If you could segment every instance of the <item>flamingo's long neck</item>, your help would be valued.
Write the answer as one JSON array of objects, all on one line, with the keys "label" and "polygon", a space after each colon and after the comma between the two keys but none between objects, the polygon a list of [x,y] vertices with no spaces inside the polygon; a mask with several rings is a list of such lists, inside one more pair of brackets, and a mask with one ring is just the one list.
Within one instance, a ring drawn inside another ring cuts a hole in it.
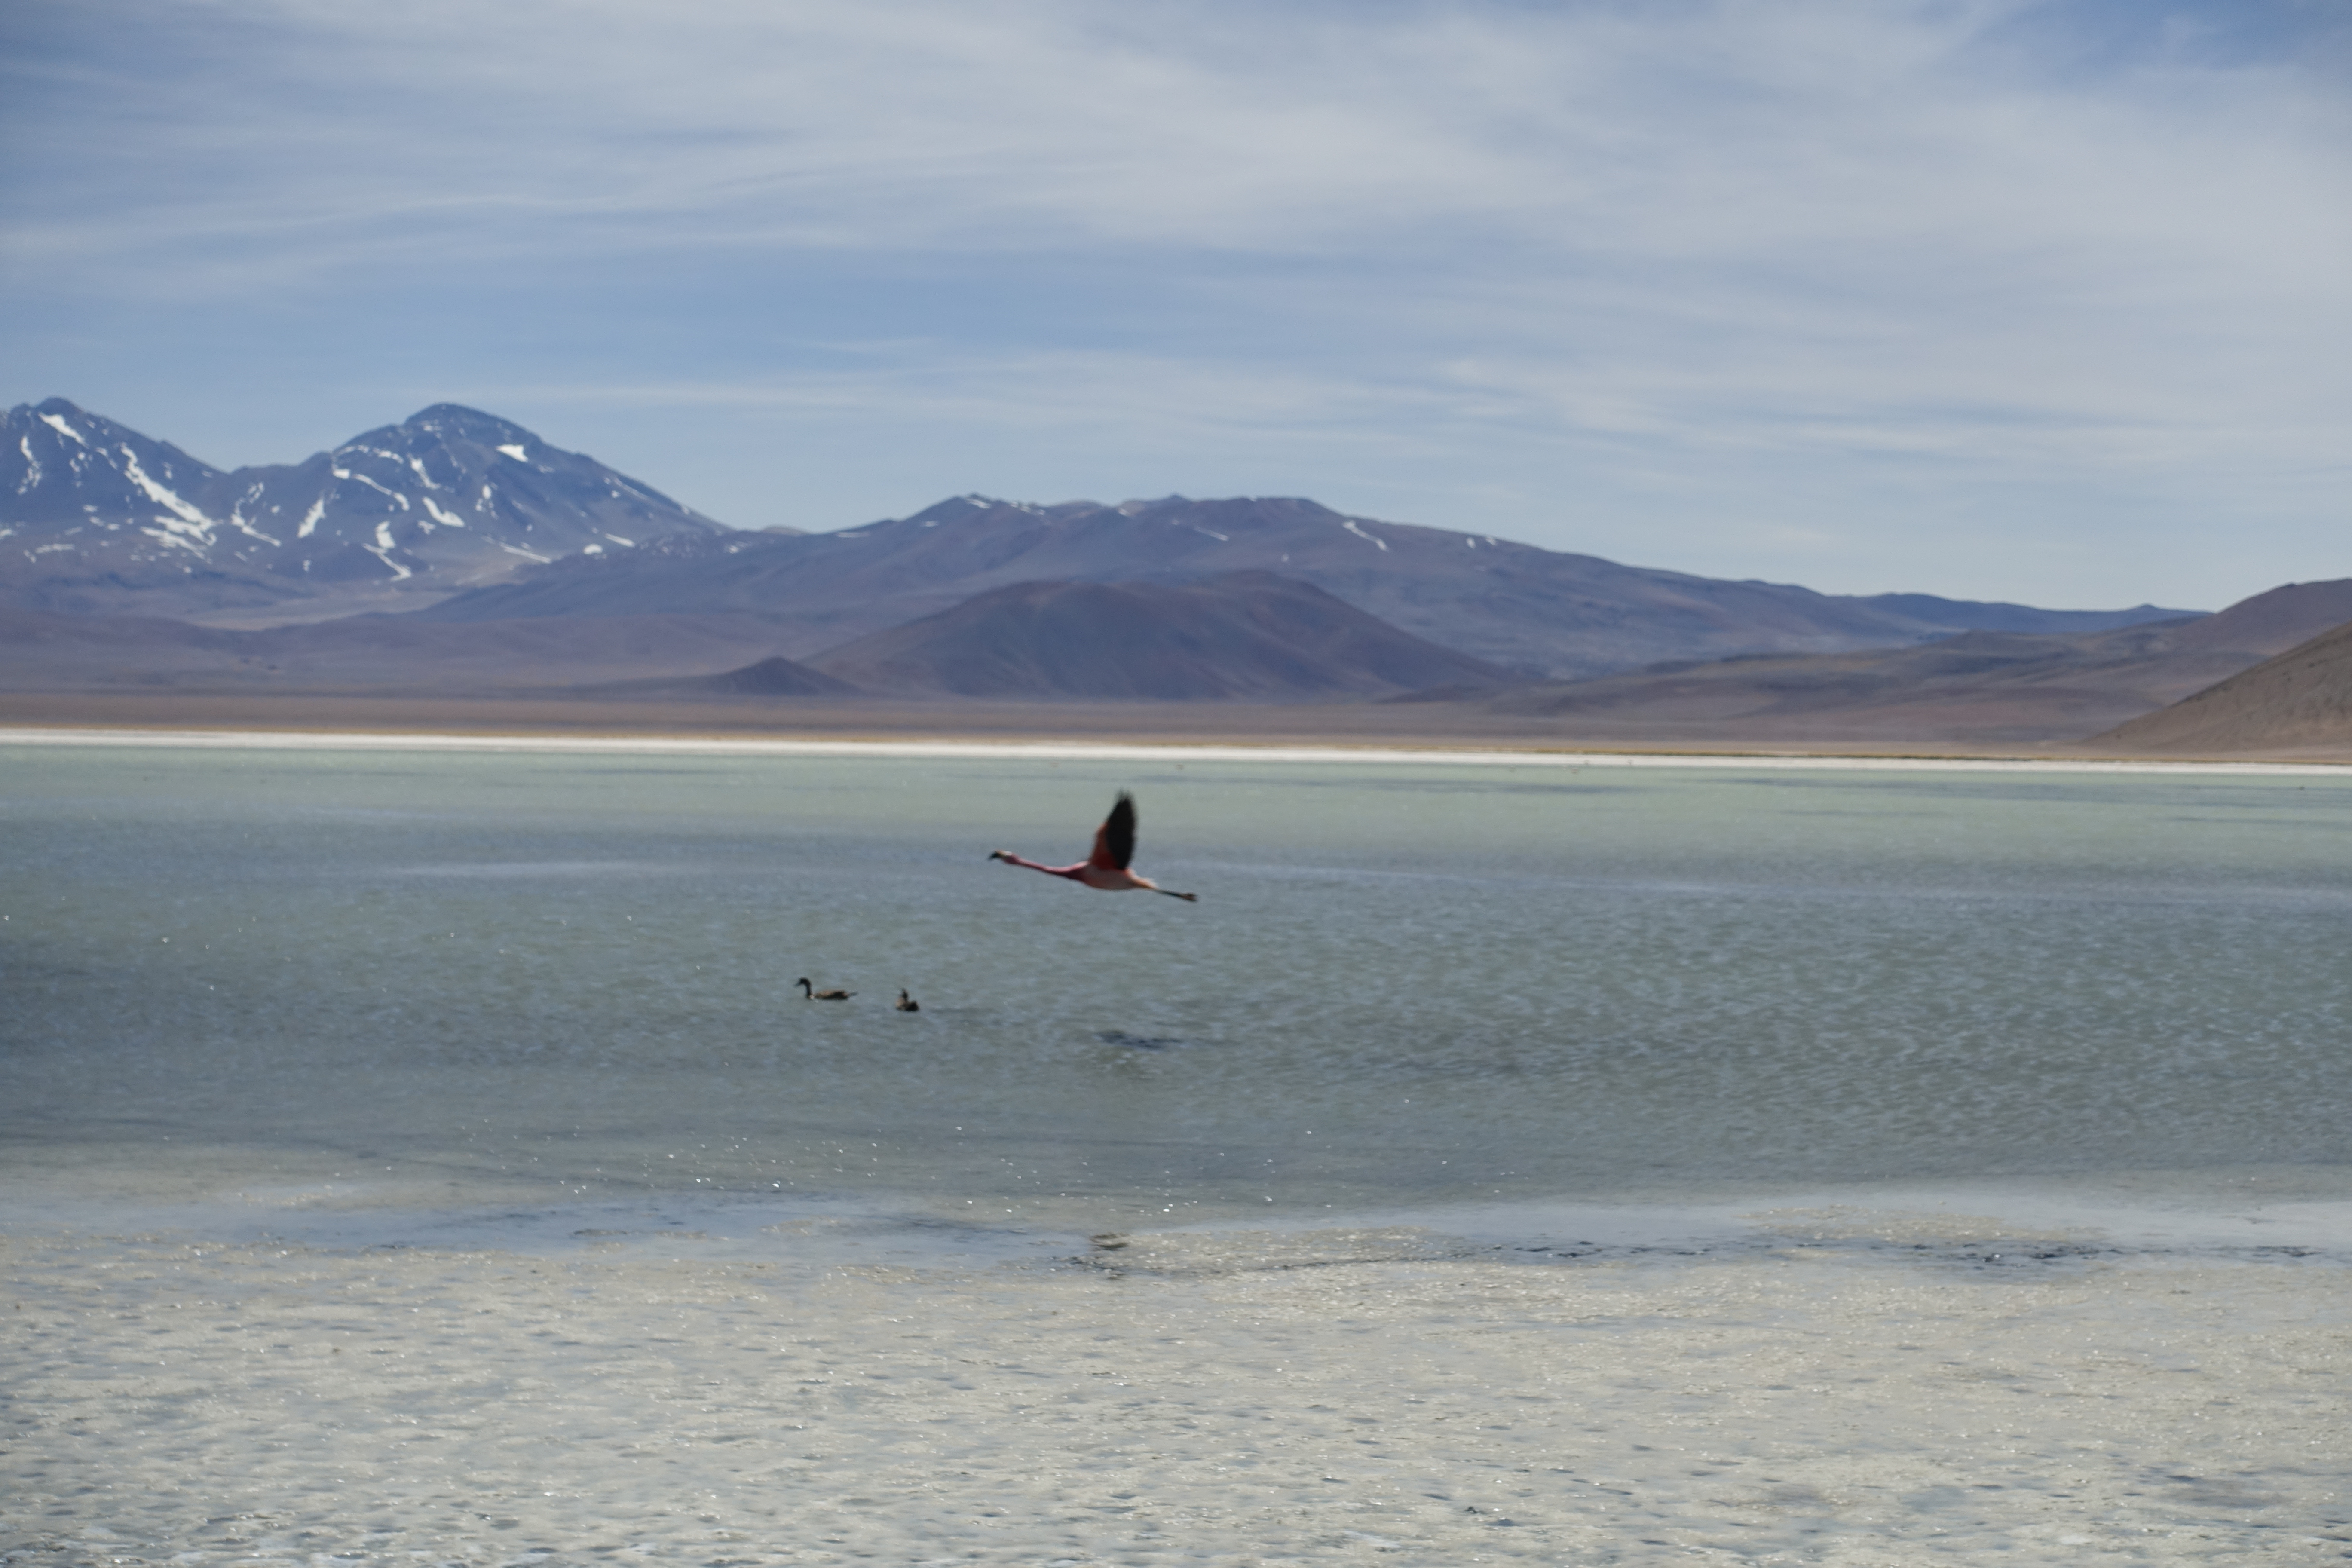
[{"label": "flamingo's long neck", "polygon": [[1007,852],[999,852],[998,858],[1007,862],[1046,874],[1072,879],[1080,879],[1086,868],[1086,862],[1081,862],[1065,867],[1049,866]]}]

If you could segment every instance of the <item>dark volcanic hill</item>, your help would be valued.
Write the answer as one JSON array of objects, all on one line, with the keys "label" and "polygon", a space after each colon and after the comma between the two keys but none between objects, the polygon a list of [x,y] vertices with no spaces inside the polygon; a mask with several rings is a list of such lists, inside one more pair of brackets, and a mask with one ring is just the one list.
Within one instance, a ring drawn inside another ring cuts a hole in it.
[{"label": "dark volcanic hill", "polygon": [[0,601],[28,608],[173,616],[384,587],[441,591],[499,580],[519,568],[577,553],[617,553],[677,534],[718,538],[730,531],[592,458],[555,447],[514,423],[451,404],[437,405],[299,463],[222,471],[64,400],[7,410],[0,463]]},{"label": "dark volcanic hill", "polygon": [[656,556],[576,558],[455,598],[422,613],[448,621],[730,610],[775,619],[782,652],[799,658],[951,606],[973,595],[1023,582],[1187,582],[1236,570],[1265,571],[1308,583],[1414,636],[1496,665],[1548,675],[1591,675],[1670,659],[1905,645],[1986,626],[2041,633],[2088,631],[2189,614],[2156,608],[2072,613],[1906,595],[1837,597],[1788,585],[1716,580],[1540,549],[1496,538],[1346,516],[1308,500],[1284,499],[1015,504],[971,495],[911,516],[829,533],[761,539],[722,552],[709,542],[684,542]]},{"label": "dark volcanic hill", "polygon": [[1954,741],[1991,743],[2074,741],[2213,685],[2352,616],[2352,579],[2272,589],[2210,616],[2061,637],[1974,631],[1926,646],[1824,656],[1760,657],[1662,667],[1583,681],[1532,685],[1478,700],[1486,712],[1557,719],[1563,737],[1685,741],[1820,742]]},{"label": "dark volcanic hill", "polygon": [[733,670],[677,684],[677,689],[716,695],[742,696],[817,696],[846,694],[856,689],[847,683],[814,668],[777,656]]},{"label": "dark volcanic hill", "polygon": [[2186,753],[2210,756],[2317,754],[2352,756],[2352,623],[2337,626],[2229,679],[2155,712],[2135,719],[2096,738],[2098,746],[2133,753]]},{"label": "dark volcanic hill", "polygon": [[1193,584],[1033,582],[1000,588],[936,615],[856,640],[814,661],[824,673],[877,691],[963,697],[1122,700],[1298,700],[1387,693],[1447,684],[1501,685],[1508,672],[1400,631],[1308,584],[1261,572],[1222,574]]}]

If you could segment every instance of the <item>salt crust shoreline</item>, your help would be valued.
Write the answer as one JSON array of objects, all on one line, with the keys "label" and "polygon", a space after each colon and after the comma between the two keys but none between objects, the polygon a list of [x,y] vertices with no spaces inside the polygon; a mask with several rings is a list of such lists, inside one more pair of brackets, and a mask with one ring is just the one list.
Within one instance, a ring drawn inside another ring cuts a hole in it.
[{"label": "salt crust shoreline", "polygon": [[1304,763],[1444,764],[1479,766],[1736,768],[1790,770],[2352,777],[2352,766],[2338,763],[2088,759],[1820,755],[1778,752],[1759,753],[1583,752],[1326,745],[1138,744],[1057,742],[812,741],[362,732],[0,727],[0,744],[211,749],[406,751],[751,756],[1139,762],[1164,761]]},{"label": "salt crust shoreline", "polygon": [[0,1561],[44,1564],[598,1563],[1206,1564],[1733,1562],[1822,1564],[2340,1562],[2352,1549],[2341,1435],[2352,1427],[2352,1292],[2341,1257],[2084,1256],[1968,1216],[1829,1209],[1768,1215],[1770,1245],[1738,1256],[1596,1257],[1530,1266],[1460,1254],[1459,1238],[1419,1226],[1138,1234],[1032,1262],[948,1269],[841,1263],[813,1220],[766,1226],[766,1258],[698,1256],[696,1232],[583,1237],[561,1256],[482,1247],[350,1247],[86,1234],[1,1238],[0,1372],[14,1438],[0,1464]]}]

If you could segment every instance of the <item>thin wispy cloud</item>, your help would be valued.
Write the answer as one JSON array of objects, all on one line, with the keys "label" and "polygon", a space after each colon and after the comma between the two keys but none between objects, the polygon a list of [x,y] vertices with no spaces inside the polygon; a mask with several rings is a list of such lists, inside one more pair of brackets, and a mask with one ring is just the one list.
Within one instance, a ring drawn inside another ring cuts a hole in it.
[{"label": "thin wispy cloud", "polygon": [[[2352,119],[2342,41],[2315,7],[1698,0],[1679,4],[345,4],[249,0],[126,5],[26,6],[7,51],[5,258],[33,385],[102,405],[139,364],[156,433],[238,461],[292,455],[270,431],[364,396],[475,397],[609,458],[730,521],[824,526],[924,504],[934,473],[970,456],[1022,495],[1251,487],[1706,572],[2032,598],[2208,598],[2285,576],[2340,575],[2341,431],[2352,405]],[[780,518],[772,456],[790,452],[796,497]]]}]

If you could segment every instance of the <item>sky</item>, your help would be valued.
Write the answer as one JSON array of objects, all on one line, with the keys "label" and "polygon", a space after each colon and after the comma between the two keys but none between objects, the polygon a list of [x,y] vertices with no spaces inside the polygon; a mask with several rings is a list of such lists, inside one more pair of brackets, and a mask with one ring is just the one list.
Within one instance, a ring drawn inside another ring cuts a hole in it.
[{"label": "sky", "polygon": [[444,400],[501,414],[738,527],[845,528],[970,491],[1026,501],[1268,494],[1714,576],[2084,607],[2214,607],[2283,582],[2352,575],[2352,5],[2344,0],[13,0],[0,10],[0,405],[61,395],[220,467],[294,460]]}]

